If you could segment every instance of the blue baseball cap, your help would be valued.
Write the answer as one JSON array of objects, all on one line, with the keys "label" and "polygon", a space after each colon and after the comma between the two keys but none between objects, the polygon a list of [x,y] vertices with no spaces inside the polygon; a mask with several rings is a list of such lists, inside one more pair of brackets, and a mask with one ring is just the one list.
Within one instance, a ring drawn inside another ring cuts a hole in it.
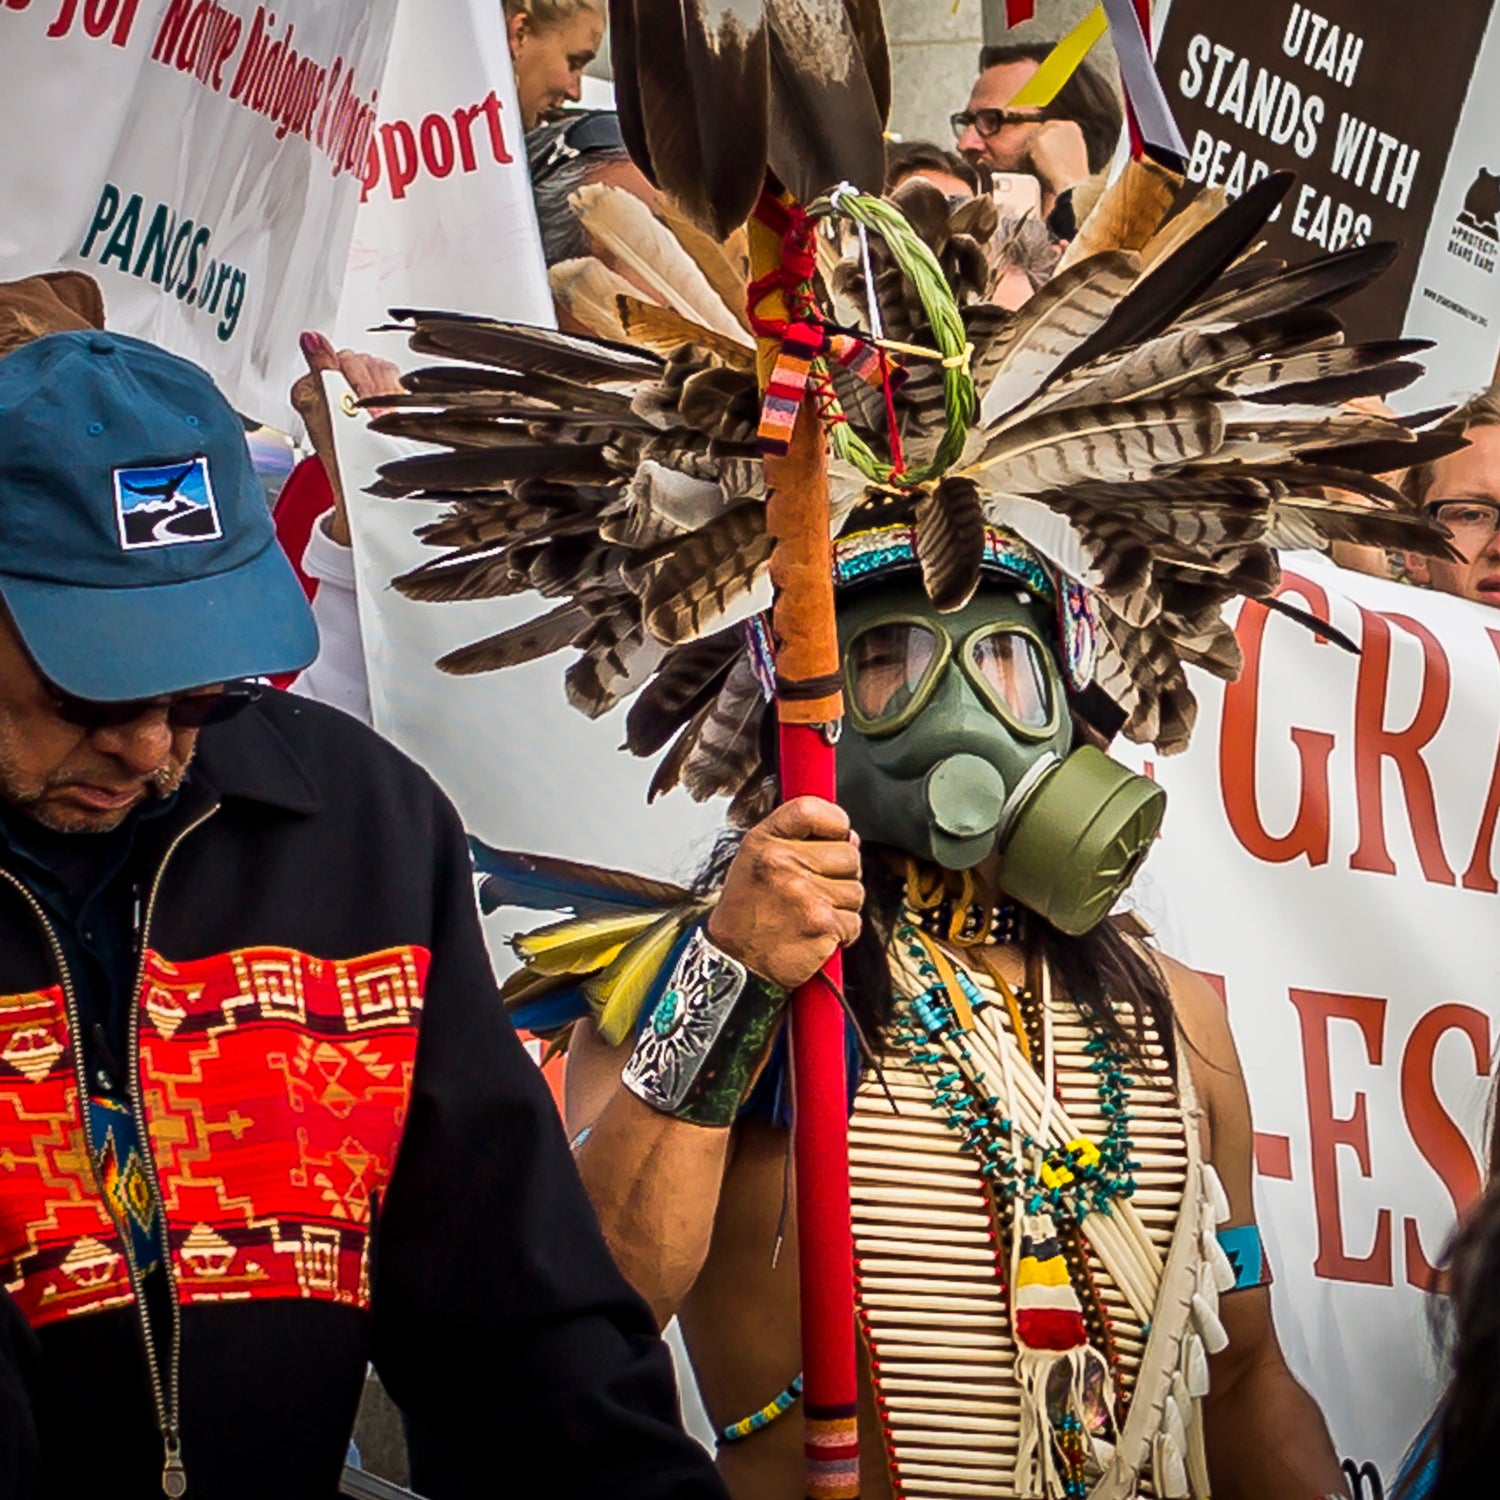
[{"label": "blue baseball cap", "polygon": [[215,683],[302,669],[318,654],[317,630],[302,589],[277,540],[239,419],[204,370],[147,342],[114,334],[76,331],[38,339],[0,358],[0,595],[32,659],[47,678],[68,694],[100,702],[153,698]]}]

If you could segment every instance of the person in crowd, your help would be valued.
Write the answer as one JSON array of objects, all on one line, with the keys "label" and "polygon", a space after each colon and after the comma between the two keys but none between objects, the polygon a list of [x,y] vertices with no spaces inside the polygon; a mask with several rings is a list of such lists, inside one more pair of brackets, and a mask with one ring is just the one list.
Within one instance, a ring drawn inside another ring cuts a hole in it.
[{"label": "person in crowd", "polygon": [[680,1428],[670,1362],[647,1309],[609,1259],[546,1089],[502,1012],[479,926],[464,832],[452,807],[422,770],[344,714],[254,685],[255,677],[306,666],[318,643],[303,592],[277,545],[239,421],[203,370],[141,341],[92,331],[37,338],[0,358],[0,971],[6,1044],[0,1051],[0,1265],[41,1352],[26,1385],[42,1461],[41,1496],[332,1497],[370,1358],[396,1399],[443,1439],[472,1493],[493,1482],[495,1455],[552,1454],[549,1494],[660,1497],[723,1494],[706,1456]]},{"label": "person in crowd", "polygon": [[[578,372],[630,399],[622,425],[579,420],[538,380],[539,448],[586,429],[610,457],[540,486],[528,482],[533,458],[503,461],[449,513],[442,551],[394,582],[414,600],[546,587],[536,616],[445,657],[450,670],[496,670],[556,653],[571,703],[592,716],[623,706],[626,747],[660,762],[651,789],[731,798],[724,845],[687,890],[496,850],[479,855],[486,904],[575,908],[578,919],[514,939],[526,969],[507,987],[518,1025],[567,1037],[566,1111],[577,1158],[610,1244],[661,1320],[679,1317],[734,1495],[772,1500],[805,1494],[803,1438],[844,1446],[851,1436],[828,1412],[800,1409],[799,1228],[789,1211],[787,998],[842,947],[852,1063],[849,1158],[862,1350],[860,1493],[1068,1497],[1104,1493],[1298,1500],[1348,1491],[1316,1404],[1290,1373],[1277,1342],[1252,1201],[1252,1117],[1223,1004],[1202,979],[1106,919],[1157,831],[1152,789],[1100,752],[1134,711],[1139,741],[1179,749],[1195,715],[1170,689],[1178,650],[1226,677],[1238,669],[1229,628],[1191,583],[1197,638],[1189,645],[1093,631],[1101,603],[974,503],[972,570],[949,595],[927,503],[835,477],[840,523],[830,551],[837,652],[815,690],[842,695],[836,805],[803,797],[771,811],[777,792],[776,671],[767,636],[796,629],[784,614],[742,627],[769,548],[719,546],[724,523],[763,482],[744,455],[756,431],[754,374],[701,352],[667,368],[613,345],[576,349]],[[1174,613],[1179,574],[1140,566],[1137,605],[1150,622]],[[875,272],[884,328],[909,328],[907,291]],[[639,412],[673,412],[673,445],[631,446]],[[1182,494],[1173,536],[1188,537],[1219,501]],[[430,468],[388,468],[392,488],[421,494]],[[506,328],[510,355],[525,369],[524,329]],[[435,396],[431,432],[449,430],[452,412]],[[1097,480],[1080,452],[1079,493]],[[1102,823],[1129,836],[1092,842]],[[1106,542],[1102,574],[1123,554]]]},{"label": "person in crowd", "polygon": [[886,173],[884,191],[888,195],[909,178],[922,177],[937,187],[951,200],[965,199],[975,196],[979,190],[979,178],[974,168],[966,159],[931,142],[888,142],[886,150]]},{"label": "person in crowd", "polygon": [[1412,468],[1401,485],[1405,494],[1448,530],[1461,559],[1449,560],[1405,554],[1405,575],[1415,584],[1492,606],[1500,605],[1500,479],[1500,385],[1494,385],[1472,398],[1443,420],[1437,430],[1466,436],[1469,445],[1432,463]]},{"label": "person in crowd", "polygon": [[581,80],[585,69],[597,54],[603,37],[605,16],[603,0],[503,0],[506,27],[523,127],[528,131],[570,103],[576,103],[581,97]]},{"label": "person in crowd", "polygon": [[[978,74],[965,109],[951,117],[959,152],[976,167],[984,183],[992,173],[1030,174],[1040,183],[1042,215],[1051,219],[1065,195],[1108,164],[1118,142],[1124,116],[1118,93],[1102,75],[1086,64],[1078,69],[1047,107],[1011,109],[1009,104],[1035,73],[1052,48],[1046,43],[1001,43],[982,48]],[[1060,238],[1071,238],[1070,218],[1065,209],[1063,217],[1070,222],[1057,226]]]},{"label": "person in crowd", "polygon": [[528,133],[526,141],[533,193],[545,262],[549,268],[564,261],[599,253],[580,221],[571,200],[581,188],[597,183],[625,190],[654,209],[661,203],[661,194],[629,157],[615,111],[576,111],[566,119],[548,123]]}]

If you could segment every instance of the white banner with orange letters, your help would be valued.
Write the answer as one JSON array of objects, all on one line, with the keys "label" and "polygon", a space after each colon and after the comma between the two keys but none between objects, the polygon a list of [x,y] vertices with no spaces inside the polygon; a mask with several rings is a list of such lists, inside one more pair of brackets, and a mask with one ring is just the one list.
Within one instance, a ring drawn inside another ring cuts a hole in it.
[{"label": "white banner with orange letters", "polygon": [[1246,671],[1231,688],[1195,677],[1202,710],[1193,747],[1180,758],[1127,757],[1156,777],[1170,795],[1164,832],[1133,893],[1164,949],[1211,976],[1224,992],[1254,1103],[1260,1220],[1277,1276],[1274,1297],[1281,1337],[1294,1369],[1318,1397],[1367,1500],[1387,1490],[1402,1452],[1431,1409],[1438,1388],[1426,1290],[1459,1210],[1480,1190],[1483,1130],[1500,997],[1500,863],[1495,840],[1500,797],[1500,611],[1337,570],[1315,556],[1289,558],[1281,593],[1342,631],[1362,648],[1358,657],[1253,604],[1237,618]]}]

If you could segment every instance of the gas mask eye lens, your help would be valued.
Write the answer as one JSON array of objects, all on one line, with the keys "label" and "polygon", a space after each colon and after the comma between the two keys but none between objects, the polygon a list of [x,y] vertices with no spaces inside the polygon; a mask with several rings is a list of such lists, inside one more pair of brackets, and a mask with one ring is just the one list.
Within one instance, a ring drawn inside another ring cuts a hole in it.
[{"label": "gas mask eye lens", "polygon": [[943,643],[936,629],[915,621],[894,621],[870,626],[850,643],[847,656],[849,684],[853,705],[860,719],[873,728],[894,728],[911,711],[933,673]]},{"label": "gas mask eye lens", "polygon": [[1019,727],[1040,730],[1050,725],[1052,714],[1050,681],[1036,644],[1026,635],[1013,631],[998,631],[971,638],[967,648],[972,672]]}]

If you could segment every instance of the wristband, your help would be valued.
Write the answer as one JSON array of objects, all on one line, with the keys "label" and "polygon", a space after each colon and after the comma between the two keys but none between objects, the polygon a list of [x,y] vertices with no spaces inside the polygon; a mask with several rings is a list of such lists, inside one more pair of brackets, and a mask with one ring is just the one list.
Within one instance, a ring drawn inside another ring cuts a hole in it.
[{"label": "wristband", "polygon": [[715,947],[700,926],[689,941],[644,1028],[622,1076],[625,1087],[653,1109],[699,1125],[722,1128],[732,1124],[752,1084],[786,1002],[786,992],[749,974],[744,966]]},{"label": "wristband", "polygon": [[1273,1276],[1257,1225],[1251,1224],[1217,1231],[1217,1238],[1235,1278],[1233,1285],[1223,1288],[1226,1293],[1252,1289],[1272,1285]]}]

